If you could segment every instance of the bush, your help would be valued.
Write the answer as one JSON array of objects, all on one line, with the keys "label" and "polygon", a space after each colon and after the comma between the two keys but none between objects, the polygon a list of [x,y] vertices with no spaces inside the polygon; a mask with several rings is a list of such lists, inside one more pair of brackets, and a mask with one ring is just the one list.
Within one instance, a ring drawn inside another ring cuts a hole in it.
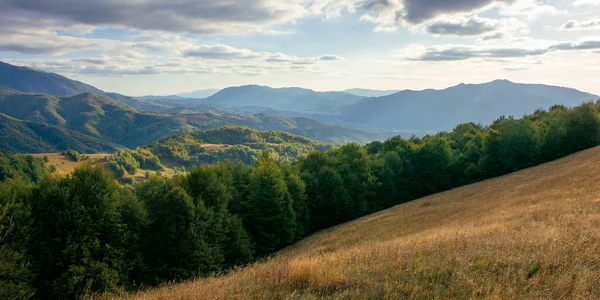
[{"label": "bush", "polygon": [[81,161],[83,157],[83,155],[82,155],[78,152],[69,148],[63,152],[62,153],[63,156],[65,156],[72,161],[77,162]]}]

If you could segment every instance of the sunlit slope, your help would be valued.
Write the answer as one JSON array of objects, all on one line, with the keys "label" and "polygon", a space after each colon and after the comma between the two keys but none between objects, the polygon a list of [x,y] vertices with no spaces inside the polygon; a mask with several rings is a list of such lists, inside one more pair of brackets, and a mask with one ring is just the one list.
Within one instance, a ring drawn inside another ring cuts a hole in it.
[{"label": "sunlit slope", "polygon": [[396,299],[400,298],[439,299],[489,298],[496,299],[530,298],[547,299],[588,299],[600,297],[600,148],[595,148],[538,167],[435,195],[386,210],[314,235],[283,251],[268,261],[235,271],[225,276],[165,287],[135,296],[142,299],[314,299],[318,298],[345,299]]},{"label": "sunlit slope", "polygon": [[[63,175],[72,173],[75,169],[87,164],[94,166],[100,165],[105,167],[106,163],[105,158],[112,154],[85,154],[83,159],[80,161],[74,161],[65,156],[60,153],[40,153],[31,155],[35,157],[46,157],[49,161],[45,164],[50,167],[54,165],[56,174]],[[134,177],[137,182],[143,181],[146,176],[146,172],[156,173],[156,171],[138,168]],[[173,176],[178,173],[171,168],[167,168],[160,173],[166,176]]]}]

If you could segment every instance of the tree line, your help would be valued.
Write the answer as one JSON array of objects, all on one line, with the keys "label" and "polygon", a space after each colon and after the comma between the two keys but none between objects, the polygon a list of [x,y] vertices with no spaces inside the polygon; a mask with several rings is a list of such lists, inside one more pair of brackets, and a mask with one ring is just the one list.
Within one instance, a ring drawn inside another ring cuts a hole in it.
[{"label": "tree line", "polygon": [[85,166],[66,176],[40,175],[28,159],[2,159],[13,164],[9,170],[18,170],[15,164],[23,163],[23,177],[16,171],[2,173],[15,175],[0,183],[0,299],[45,298],[75,298],[96,293],[119,293],[165,282],[185,280],[225,271],[235,266],[241,266],[268,255],[312,233],[389,207],[452,188],[505,174],[558,158],[600,144],[600,110],[598,104],[589,102],[573,108],[554,106],[548,110],[539,110],[522,118],[502,117],[486,127],[471,123],[458,125],[453,131],[419,138],[394,137],[382,142],[375,142],[365,145],[347,144],[325,152],[314,152],[292,163],[282,163],[265,151],[251,166],[238,162],[224,162],[196,167],[187,174],[171,178],[154,175],[133,188],[120,185],[111,174],[98,167]]}]

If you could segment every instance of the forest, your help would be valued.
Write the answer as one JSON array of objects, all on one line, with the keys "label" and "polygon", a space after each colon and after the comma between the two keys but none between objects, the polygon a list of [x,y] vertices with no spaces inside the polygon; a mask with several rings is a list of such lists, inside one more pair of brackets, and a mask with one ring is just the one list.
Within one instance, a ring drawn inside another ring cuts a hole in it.
[{"label": "forest", "polygon": [[[154,175],[133,187],[120,185],[111,173],[99,167],[85,166],[66,176],[58,176],[44,169],[44,160],[6,152],[0,155],[0,299],[48,298],[53,299],[71,299],[93,294],[118,294],[167,282],[176,282],[223,272],[266,257],[314,232],[428,195],[516,171],[562,157],[600,144],[600,103],[589,102],[572,108],[556,105],[547,110],[539,110],[521,118],[501,117],[488,126],[469,123],[458,125],[454,130],[420,138],[395,137],[363,146],[351,143],[325,151],[315,151],[295,161],[280,161],[266,150],[251,164],[229,161],[194,167],[189,173],[171,178]],[[149,165],[157,162],[147,153],[137,153],[141,157],[147,157]],[[122,157],[134,156],[130,152]]]}]

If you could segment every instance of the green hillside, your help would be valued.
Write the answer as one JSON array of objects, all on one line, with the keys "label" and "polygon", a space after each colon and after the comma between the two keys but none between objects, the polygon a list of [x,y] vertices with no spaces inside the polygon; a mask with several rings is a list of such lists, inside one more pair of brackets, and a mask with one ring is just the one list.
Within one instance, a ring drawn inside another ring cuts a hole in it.
[{"label": "green hillside", "polygon": [[27,153],[54,152],[61,151],[67,148],[71,148],[84,153],[111,152],[121,148],[119,145],[75,131],[61,127],[40,123],[15,119],[4,114],[0,113],[0,149],[4,150]]},{"label": "green hillside", "polygon": [[[64,144],[79,151],[88,152],[104,152],[107,148],[104,144],[114,144],[133,149],[177,133],[185,133],[197,130],[207,130],[229,125],[243,126],[261,130],[280,130],[330,143],[339,143],[354,142],[365,143],[372,139],[371,134],[361,131],[328,124],[309,119],[274,116],[264,114],[246,115],[204,113],[186,114],[163,114],[143,112],[101,96],[90,93],[85,93],[74,96],[60,97],[44,94],[27,94],[0,86],[0,113],[10,116],[15,121],[35,122],[39,126],[63,133],[46,136],[39,129],[34,135],[28,130],[20,130],[23,142],[11,143],[9,147],[3,149],[25,152],[40,152],[65,150],[51,146]],[[15,127],[8,126],[0,135],[13,136]],[[83,135],[86,141],[79,143],[70,141],[73,137]],[[77,132],[64,140],[60,140],[64,132]],[[46,139],[51,139],[50,146],[46,145]],[[97,139],[96,146],[90,141]],[[87,144],[85,148],[78,144]]]},{"label": "green hillside", "polygon": [[331,149],[330,145],[281,131],[259,131],[245,127],[227,126],[215,130],[197,131],[189,133],[176,135],[162,139],[145,147],[158,157],[166,165],[191,166],[212,163],[227,160],[241,161],[247,164],[254,162],[264,150],[275,154],[279,161],[290,162],[315,150],[325,151]]}]

